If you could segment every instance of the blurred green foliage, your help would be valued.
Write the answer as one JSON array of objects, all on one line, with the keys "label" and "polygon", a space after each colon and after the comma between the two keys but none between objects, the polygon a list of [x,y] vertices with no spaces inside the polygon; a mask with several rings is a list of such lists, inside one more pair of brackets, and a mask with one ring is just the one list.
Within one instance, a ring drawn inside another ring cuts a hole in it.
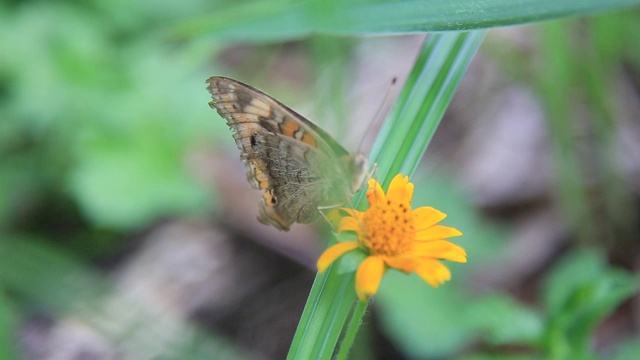
[{"label": "blurred green foliage", "polygon": [[[637,217],[628,189],[624,184],[616,157],[616,150],[620,145],[619,133],[627,121],[622,113],[616,76],[623,65],[628,64],[633,68],[640,68],[637,40],[633,34],[640,19],[637,12],[624,14],[604,16],[573,23],[552,22],[541,27],[540,31],[541,63],[533,82],[539,89],[540,96],[548,114],[548,121],[558,176],[557,194],[578,238],[578,242],[585,244],[603,244],[609,247],[638,239],[632,230]],[[582,103],[586,108],[586,116],[580,108]],[[589,179],[598,179],[594,186]]]},{"label": "blurred green foliage", "polygon": [[[72,251],[88,258],[99,258],[116,250],[128,231],[142,229],[161,218],[211,213],[215,206],[215,193],[194,178],[194,169],[188,168],[190,153],[221,138],[228,143],[225,123],[212,122],[203,81],[211,71],[203,66],[216,47],[207,47],[204,52],[198,43],[184,44],[170,43],[162,34],[166,24],[201,11],[212,4],[202,1],[158,3],[154,2],[93,1],[75,2],[22,1],[18,2],[0,2],[0,258],[0,359],[14,359],[20,312],[33,306],[47,308],[59,313],[75,312],[74,304],[86,303],[103,295],[108,282],[90,266],[73,256]],[[183,341],[197,341],[186,333]],[[67,248],[50,246],[54,240]],[[219,351],[221,347],[215,346],[206,353]]]},{"label": "blurred green foliage", "polygon": [[160,217],[202,211],[211,207],[211,197],[186,169],[185,158],[198,143],[210,143],[215,137],[211,123],[206,121],[209,114],[201,84],[206,75],[202,66],[203,56],[195,57],[197,50],[177,51],[148,25],[154,18],[176,16],[175,9],[167,8],[163,14],[153,5],[154,13],[144,13],[149,19],[139,18],[141,28],[128,28],[133,25],[116,16],[118,11],[128,12],[135,9],[117,9],[114,3],[108,3],[111,11],[104,13],[90,6],[75,6],[70,3],[29,2],[4,8],[0,13],[0,42],[3,53],[0,63],[0,78],[2,82],[0,174],[4,174],[0,190],[2,223],[6,226],[39,209],[55,198],[68,198],[95,226],[119,229],[132,229]]}]

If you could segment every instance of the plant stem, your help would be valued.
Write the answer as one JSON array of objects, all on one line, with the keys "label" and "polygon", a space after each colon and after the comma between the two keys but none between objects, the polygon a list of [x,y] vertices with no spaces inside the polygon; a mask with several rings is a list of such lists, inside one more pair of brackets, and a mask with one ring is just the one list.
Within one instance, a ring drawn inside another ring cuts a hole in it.
[{"label": "plant stem", "polygon": [[346,360],[355,340],[358,330],[361,324],[362,318],[366,310],[368,302],[366,301],[358,301],[353,312],[352,316],[350,320],[343,340],[336,358],[338,360]]}]

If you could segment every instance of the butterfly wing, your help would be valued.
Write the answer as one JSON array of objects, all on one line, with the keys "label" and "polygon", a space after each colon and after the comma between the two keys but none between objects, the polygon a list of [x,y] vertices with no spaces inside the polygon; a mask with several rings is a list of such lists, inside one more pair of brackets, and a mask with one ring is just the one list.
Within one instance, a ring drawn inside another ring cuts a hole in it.
[{"label": "butterfly wing", "polygon": [[310,223],[319,216],[318,207],[339,205],[354,191],[352,187],[353,177],[364,173],[363,164],[355,163],[352,156],[325,132],[303,117],[271,97],[252,87],[232,79],[221,77],[211,77],[207,81],[212,98],[210,106],[218,111],[233,131],[235,140],[247,169],[247,177],[252,186],[263,191],[259,220],[264,223],[286,231],[293,222]]}]

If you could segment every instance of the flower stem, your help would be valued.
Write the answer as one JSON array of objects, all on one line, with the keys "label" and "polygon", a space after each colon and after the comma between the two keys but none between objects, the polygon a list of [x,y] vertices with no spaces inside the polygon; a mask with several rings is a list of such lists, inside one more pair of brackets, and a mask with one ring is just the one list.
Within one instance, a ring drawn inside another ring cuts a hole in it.
[{"label": "flower stem", "polygon": [[367,307],[368,301],[358,301],[353,311],[352,316],[347,327],[347,329],[336,358],[338,360],[346,360],[355,340],[358,330],[361,324],[362,318],[365,312]]}]

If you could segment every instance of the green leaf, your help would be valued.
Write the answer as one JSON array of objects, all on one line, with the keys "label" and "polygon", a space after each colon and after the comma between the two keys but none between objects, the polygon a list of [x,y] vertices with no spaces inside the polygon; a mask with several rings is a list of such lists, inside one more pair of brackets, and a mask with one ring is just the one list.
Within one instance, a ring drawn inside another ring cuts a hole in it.
[{"label": "green leaf", "polygon": [[142,135],[136,139],[126,142],[112,138],[107,138],[85,145],[71,179],[71,189],[88,217],[99,226],[117,228],[119,229],[137,227],[161,217],[179,213],[186,214],[197,209],[203,210],[207,207],[207,193],[191,179],[185,170],[180,150],[167,148],[168,142],[163,142],[159,136],[151,141],[145,141],[146,136]]},{"label": "green leaf", "polygon": [[[422,156],[452,96],[484,36],[484,32],[471,32],[442,35],[435,35],[429,38],[420,54],[397,102],[380,132],[370,156],[371,161],[378,163],[379,180],[386,188],[394,175],[400,172],[410,176]],[[332,355],[347,316],[355,300],[354,277],[338,274],[337,270],[332,267],[324,273],[317,275],[291,347],[288,355],[288,359],[329,359]],[[355,205],[365,205],[360,202],[362,191],[356,198]]]},{"label": "green leaf", "polygon": [[553,313],[561,311],[565,308],[572,298],[578,288],[585,286],[602,274],[605,269],[605,262],[603,254],[593,251],[588,252],[584,252],[570,256],[564,259],[554,268],[545,282],[543,294],[544,298],[545,306],[549,312]]},{"label": "green leaf", "polygon": [[512,25],[619,10],[640,4],[638,0],[595,0],[573,1],[538,0],[498,0],[490,1],[468,0],[435,1],[413,0],[406,1],[388,0],[331,1],[315,0],[300,1],[284,0],[258,0],[230,5],[198,19],[185,22],[176,28],[175,35],[181,37],[190,37],[208,33],[220,39],[252,42],[284,40],[304,37],[314,34],[351,35],[467,30]]},{"label": "green leaf", "polygon": [[496,294],[485,296],[479,294],[469,295],[462,292],[457,284],[465,280],[454,274],[452,283],[447,283],[436,289],[430,287],[416,276],[407,276],[399,272],[393,271],[386,275],[379,293],[375,298],[382,330],[404,354],[411,358],[449,358],[461,349],[479,339],[492,345],[518,345],[535,346],[543,333],[544,327],[542,316],[532,309],[515,301],[506,295]]},{"label": "green leaf", "polygon": [[545,301],[549,311],[549,322],[546,337],[546,345],[552,357],[560,358],[568,356],[572,358],[591,356],[590,341],[590,336],[595,326],[601,322],[623,301],[640,289],[640,278],[621,270],[608,268],[603,254],[593,251],[585,251],[572,254],[562,261],[552,273],[545,284],[544,291]]},{"label": "green leaf", "polygon": [[[223,135],[224,122],[214,121],[217,115],[206,106],[206,97],[202,78],[186,78],[181,72],[188,68],[187,60],[176,58],[166,59],[162,46],[153,43],[130,50],[127,70],[131,72],[132,85],[101,101],[101,107],[96,106],[79,116],[72,128],[75,134],[71,149],[74,156],[74,162],[69,179],[69,189],[85,214],[98,226],[125,229],[142,226],[165,216],[197,214],[211,209],[214,198],[204,187],[195,180],[188,164],[189,150],[206,136]],[[180,71],[171,72],[166,69],[180,63]],[[222,131],[213,132],[216,127]]]},{"label": "green leaf", "polygon": [[543,332],[544,326],[542,315],[532,309],[516,301],[507,295],[499,294],[494,294],[471,302],[469,314],[471,325],[476,328],[478,333],[484,340],[493,345],[535,345],[538,341]]}]

